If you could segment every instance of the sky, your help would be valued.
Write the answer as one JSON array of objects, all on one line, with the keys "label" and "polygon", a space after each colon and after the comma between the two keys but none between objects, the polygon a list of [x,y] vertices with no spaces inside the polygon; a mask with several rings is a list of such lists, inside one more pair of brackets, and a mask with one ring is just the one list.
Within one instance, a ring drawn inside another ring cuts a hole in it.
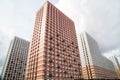
[{"label": "sky", "polygon": [[[75,26],[77,33],[78,34],[83,31],[85,31],[89,33],[98,43],[102,54],[107,57],[115,55],[118,59],[120,61],[120,18],[120,0],[48,0],[64,13],[69,17],[75,22]],[[17,36],[25,39],[30,41],[31,39],[33,28],[34,26],[36,13],[39,8],[44,4],[46,0],[0,0],[0,72],[1,72],[7,53],[8,48],[10,43],[10,40],[15,36]]]}]

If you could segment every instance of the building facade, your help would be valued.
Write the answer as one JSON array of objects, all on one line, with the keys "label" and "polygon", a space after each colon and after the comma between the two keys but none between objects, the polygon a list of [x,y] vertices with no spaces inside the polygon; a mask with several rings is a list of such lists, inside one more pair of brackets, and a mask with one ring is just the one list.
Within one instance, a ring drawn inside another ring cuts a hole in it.
[{"label": "building facade", "polygon": [[85,32],[81,33],[78,37],[79,46],[80,54],[81,63],[82,67],[83,77],[85,79],[116,79],[118,78],[116,73],[112,62],[101,54],[97,43],[90,35]]},{"label": "building facade", "polygon": [[115,68],[115,70],[120,80],[120,66],[118,60],[115,56],[111,56],[110,59],[112,61]]},{"label": "building facade", "polygon": [[1,74],[0,76],[0,80],[1,80]]},{"label": "building facade", "polygon": [[28,52],[29,46],[29,42],[20,38],[16,37],[11,41],[11,42],[9,47],[7,56],[5,62],[5,64],[4,64],[1,76],[2,76],[2,80],[24,80],[25,76],[26,65]]},{"label": "building facade", "polygon": [[62,80],[65,79],[71,80],[72,79],[80,79],[82,78],[80,60],[79,56],[79,52],[77,40],[76,35],[74,24],[74,22],[59,10],[53,5],[49,2],[47,1],[38,11],[36,17],[36,19],[33,33],[32,40],[30,44],[30,48],[28,57],[27,64],[26,79],[24,80],[35,80],[58,79]]}]

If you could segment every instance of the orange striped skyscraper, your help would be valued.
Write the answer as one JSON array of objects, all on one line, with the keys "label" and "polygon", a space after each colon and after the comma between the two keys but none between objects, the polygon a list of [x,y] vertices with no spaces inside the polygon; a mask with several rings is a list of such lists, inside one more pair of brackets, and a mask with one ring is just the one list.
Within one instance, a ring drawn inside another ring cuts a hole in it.
[{"label": "orange striped skyscraper", "polygon": [[69,80],[80,79],[82,78],[81,65],[79,56],[79,52],[77,40],[75,29],[74,22],[59,10],[53,5],[49,2],[47,1],[38,11],[36,17],[36,19],[33,33],[32,40],[30,44],[30,46],[27,63],[26,79],[24,80],[37,80],[56,79],[65,79]]}]

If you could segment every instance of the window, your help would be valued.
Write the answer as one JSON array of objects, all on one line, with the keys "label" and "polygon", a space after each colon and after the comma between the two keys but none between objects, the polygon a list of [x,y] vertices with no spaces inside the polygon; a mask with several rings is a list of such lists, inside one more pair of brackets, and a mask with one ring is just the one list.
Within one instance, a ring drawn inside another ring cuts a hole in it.
[{"label": "window", "polygon": [[49,62],[52,63],[53,62],[50,58]]},{"label": "window", "polygon": [[20,77],[20,72],[19,75]]},{"label": "window", "polygon": [[10,75],[11,74],[8,74],[8,78]]},{"label": "window", "polygon": [[69,45],[66,47],[71,47]]},{"label": "window", "polygon": [[65,41],[66,40],[62,40],[63,44]]},{"label": "window", "polygon": [[60,66],[56,67],[59,69],[60,69]]},{"label": "window", "polygon": [[52,77],[52,73],[49,73],[49,77]]},{"label": "window", "polygon": [[78,49],[77,45],[76,48],[77,49]]},{"label": "window", "polygon": [[16,73],[16,70],[13,72]]},{"label": "window", "polygon": [[74,78],[72,76],[69,78]]},{"label": "window", "polygon": [[75,52],[75,50],[71,51],[74,52]]},{"label": "window", "polygon": [[13,80],[15,79],[15,75],[13,78]]},{"label": "window", "polygon": [[61,55],[57,54],[58,57]]},{"label": "window", "polygon": [[51,48],[48,50],[52,51],[54,49]]},{"label": "window", "polygon": [[71,65],[70,63],[69,67],[73,66]]},{"label": "window", "polygon": [[64,71],[64,74],[67,74],[67,71]]},{"label": "window", "polygon": [[74,70],[77,71],[77,69]]},{"label": "window", "polygon": [[64,52],[66,51],[64,48],[60,49]]},{"label": "window", "polygon": [[59,46],[59,44],[56,45]]},{"label": "window", "polygon": [[70,57],[70,54],[67,56]]},{"label": "window", "polygon": [[59,34],[55,35],[58,37],[59,37]]},{"label": "window", "polygon": [[74,42],[70,43],[73,44],[74,44]]},{"label": "window", "polygon": [[79,57],[79,54],[76,56]]},{"label": "window", "polygon": [[76,61],[74,58],[74,63]]},{"label": "window", "polygon": [[81,66],[79,63],[78,66]]},{"label": "window", "polygon": [[63,52],[66,52],[65,48],[64,50],[63,48]]},{"label": "window", "polygon": [[52,40],[52,37],[50,37],[50,40]]},{"label": "window", "polygon": [[65,58],[63,61],[66,62]]}]

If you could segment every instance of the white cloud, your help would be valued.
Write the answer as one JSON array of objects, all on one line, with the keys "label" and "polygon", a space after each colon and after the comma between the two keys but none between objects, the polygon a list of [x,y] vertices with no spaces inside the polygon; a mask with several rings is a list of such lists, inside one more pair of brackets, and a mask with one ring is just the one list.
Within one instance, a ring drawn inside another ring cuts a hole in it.
[{"label": "white cloud", "polygon": [[108,57],[113,56],[120,57],[120,49],[114,49],[109,51],[105,53],[103,54]]},{"label": "white cloud", "polygon": [[78,33],[84,30],[86,30],[89,34],[95,38],[100,46],[102,53],[106,52],[110,52],[115,49],[120,48],[120,36],[119,38],[120,30],[120,9],[120,1],[118,0],[74,0],[59,0],[58,4],[55,5],[71,18],[74,20],[77,32]]},{"label": "white cloud", "polygon": [[104,53],[104,57],[105,56],[108,58],[112,56],[118,57],[117,58],[119,62],[120,65],[120,49],[119,48],[117,49],[109,50],[109,51]]}]

